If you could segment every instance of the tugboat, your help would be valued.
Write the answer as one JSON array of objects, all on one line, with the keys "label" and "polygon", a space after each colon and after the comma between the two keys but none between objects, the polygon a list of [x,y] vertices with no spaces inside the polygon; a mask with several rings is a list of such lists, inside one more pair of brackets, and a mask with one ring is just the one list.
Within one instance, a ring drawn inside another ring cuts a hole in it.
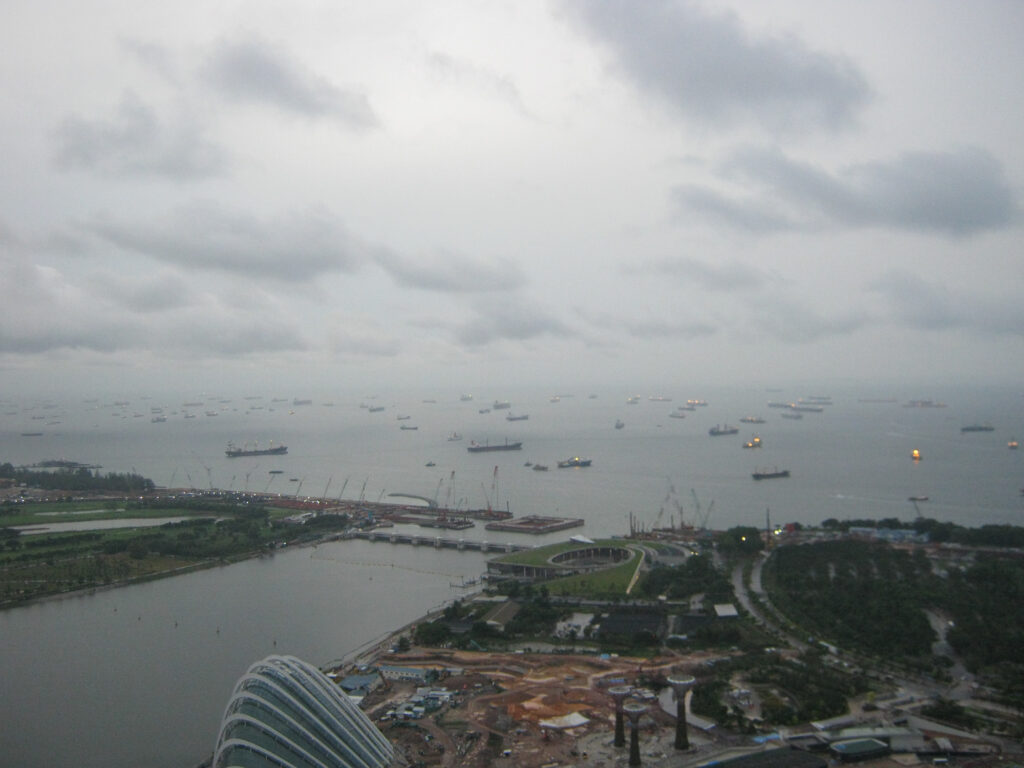
[{"label": "tugboat", "polygon": [[592,459],[583,459],[579,457],[573,457],[566,460],[558,461],[557,466],[561,468],[590,467],[592,463]]}]

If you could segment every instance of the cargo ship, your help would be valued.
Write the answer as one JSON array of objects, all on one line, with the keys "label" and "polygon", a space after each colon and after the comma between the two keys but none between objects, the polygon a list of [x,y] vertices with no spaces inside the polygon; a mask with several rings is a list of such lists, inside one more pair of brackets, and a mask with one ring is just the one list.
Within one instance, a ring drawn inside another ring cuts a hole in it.
[{"label": "cargo ship", "polygon": [[520,450],[522,447],[522,442],[510,442],[507,440],[502,444],[490,445],[489,443],[479,444],[472,440],[466,451],[473,453],[482,452],[499,451]]},{"label": "cargo ship", "polygon": [[779,478],[785,478],[790,476],[790,470],[780,470],[776,469],[771,471],[758,470],[751,474],[754,480],[772,479]]},{"label": "cargo ship", "polygon": [[250,449],[244,448],[237,448],[233,443],[229,443],[225,453],[228,458],[249,457],[253,456],[274,455],[282,455],[287,453],[287,446],[281,445],[263,449],[256,448]]},{"label": "cargo ship", "polygon": [[976,432],[990,432],[994,431],[994,427],[989,424],[977,424],[961,427],[961,433]]},{"label": "cargo ship", "polygon": [[709,435],[714,436],[721,436],[738,434],[738,428],[725,424],[727,425],[717,425],[709,430]]}]

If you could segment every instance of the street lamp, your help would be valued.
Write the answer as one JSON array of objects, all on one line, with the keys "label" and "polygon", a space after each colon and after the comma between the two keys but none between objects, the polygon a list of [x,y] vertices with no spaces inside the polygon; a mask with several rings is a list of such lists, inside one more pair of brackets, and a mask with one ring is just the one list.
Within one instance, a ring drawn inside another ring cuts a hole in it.
[{"label": "street lamp", "polygon": [[685,750],[689,748],[687,729],[685,698],[687,691],[693,688],[696,682],[693,676],[678,675],[668,677],[667,681],[674,691],[677,705],[675,743],[675,749]]}]

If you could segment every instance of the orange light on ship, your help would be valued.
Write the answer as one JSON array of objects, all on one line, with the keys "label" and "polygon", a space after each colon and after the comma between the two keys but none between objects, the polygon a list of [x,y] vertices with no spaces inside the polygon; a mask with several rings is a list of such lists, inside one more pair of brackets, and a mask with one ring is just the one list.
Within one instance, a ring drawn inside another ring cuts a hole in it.
[{"label": "orange light on ship", "polygon": [[912,458],[915,462],[920,460],[921,458],[921,454],[919,450],[917,449],[913,449],[912,454]]}]

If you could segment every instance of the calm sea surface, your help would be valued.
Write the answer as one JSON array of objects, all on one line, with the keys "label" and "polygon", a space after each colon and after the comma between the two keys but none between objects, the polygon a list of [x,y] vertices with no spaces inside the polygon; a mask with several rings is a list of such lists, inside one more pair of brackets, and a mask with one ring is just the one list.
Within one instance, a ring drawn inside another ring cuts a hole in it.
[{"label": "calm sea surface", "polygon": [[[572,392],[507,392],[477,393],[472,401],[460,401],[458,392],[405,392],[375,397],[290,393],[286,400],[256,393],[140,397],[68,403],[0,401],[0,460],[20,465],[58,457],[102,466],[104,471],[136,471],[165,486],[264,491],[374,501],[391,493],[414,494],[463,507],[506,506],[514,513],[581,517],[587,524],[570,532],[594,536],[626,534],[630,513],[646,527],[703,520],[712,528],[796,521],[816,525],[826,518],[915,517],[909,496],[929,496],[920,513],[966,525],[1024,522],[1024,451],[1007,449],[1010,438],[1024,439],[1024,397],[1020,391],[768,391],[753,388],[709,392]],[[485,569],[483,555],[344,541],[170,579],[0,612],[0,634],[5,644],[3,715],[0,724],[0,762],[11,765],[191,767],[208,755],[232,685],[250,663],[272,652],[292,653],[322,665],[462,593],[450,585]],[[828,394],[833,403],[795,422],[766,402]],[[286,456],[227,459],[227,442],[288,445]],[[539,538],[486,532],[480,527],[460,532],[465,539],[538,543],[566,538],[567,532]],[[469,440],[500,442],[521,439],[522,451],[469,455]],[[511,413],[530,418],[509,422],[502,410],[480,414],[496,397],[512,401]],[[679,420],[667,415],[689,397],[709,401]],[[555,462],[576,455],[594,460],[588,469],[558,470]],[[790,469],[788,479],[753,481],[754,469]],[[906,408],[903,402],[927,398],[946,403],[946,408]],[[727,423],[740,428],[736,436],[709,437],[710,427]],[[961,426],[990,422],[994,432],[961,433]],[[764,417],[764,425],[739,423],[747,415]],[[549,472],[533,472],[526,461],[550,465]],[[756,433],[763,448],[741,448]],[[158,407],[168,421],[152,422]],[[374,414],[360,404],[385,407]]]}]

